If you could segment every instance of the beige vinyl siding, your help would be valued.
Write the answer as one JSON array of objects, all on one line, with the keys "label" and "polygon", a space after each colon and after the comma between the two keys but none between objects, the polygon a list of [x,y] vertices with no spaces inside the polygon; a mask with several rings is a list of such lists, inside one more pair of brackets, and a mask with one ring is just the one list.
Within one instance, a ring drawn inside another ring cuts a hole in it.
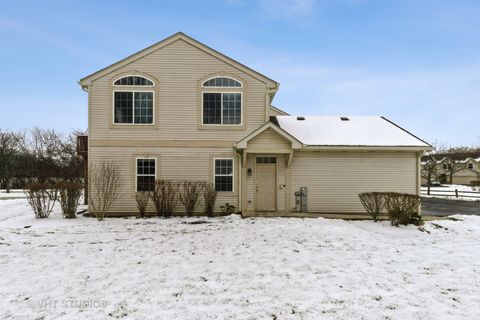
[{"label": "beige vinyl siding", "polygon": [[[240,139],[263,124],[265,120],[265,106],[266,84],[232,66],[179,39],[175,42],[94,81],[90,89],[90,104],[91,112],[89,133],[93,139],[158,139],[162,140],[175,139],[216,139],[235,141]],[[224,74],[235,78],[243,82],[243,121],[245,127],[224,130],[206,129],[199,128],[201,91],[201,80],[209,76]],[[155,126],[139,126],[129,125],[112,128],[112,80],[121,75],[139,72],[155,80],[155,103],[156,113]]]},{"label": "beige vinyl siding", "polygon": [[269,116],[278,116],[285,115],[285,112],[279,112],[281,111],[274,108],[270,107],[269,110]]},{"label": "beige vinyl siding", "polygon": [[[226,148],[144,148],[122,147],[96,147],[91,149],[89,157],[90,169],[95,162],[103,160],[109,160],[119,166],[121,172],[123,185],[119,199],[110,210],[110,212],[117,213],[131,213],[136,214],[137,210],[135,200],[135,159],[144,157],[149,158],[157,158],[157,179],[189,180],[213,182],[213,157],[229,157],[234,159],[234,184],[235,192],[230,193],[219,192],[216,203],[216,211],[219,211],[219,206],[228,203],[238,207],[239,173],[239,165],[238,156],[233,153],[232,149]],[[151,202],[149,212],[155,210]],[[183,208],[179,206],[177,212],[182,212]],[[201,205],[196,211],[202,210]]]},{"label": "beige vinyl siding", "polygon": [[454,172],[452,179],[453,180],[453,184],[457,184],[470,185],[472,181],[478,181],[480,177],[480,175],[478,175],[474,172],[470,170],[466,169],[465,169]]},{"label": "beige vinyl siding", "polygon": [[336,153],[330,152],[296,152],[291,169],[291,203],[293,207],[295,201],[294,192],[303,187],[308,187],[308,212],[337,213],[361,213],[365,211],[358,199],[358,193],[372,191],[390,191],[412,193],[417,193],[417,157],[415,153],[360,152],[340,152]]},{"label": "beige vinyl siding", "polygon": [[265,149],[270,149],[274,148],[279,149],[290,149],[291,143],[276,132],[272,129],[269,128],[263,132],[258,135],[247,143],[249,149],[254,149],[258,150]]}]

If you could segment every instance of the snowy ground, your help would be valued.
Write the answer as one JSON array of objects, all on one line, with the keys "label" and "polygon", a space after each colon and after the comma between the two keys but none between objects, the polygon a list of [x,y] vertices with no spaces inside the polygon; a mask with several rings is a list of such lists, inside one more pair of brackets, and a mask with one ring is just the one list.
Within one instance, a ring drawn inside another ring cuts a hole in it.
[{"label": "snowy ground", "polygon": [[0,200],[0,319],[108,319],[112,318],[135,319],[480,319],[480,216],[456,216],[460,221],[445,220],[426,223],[425,227],[430,233],[420,231],[413,226],[393,228],[386,223],[316,219],[270,218],[241,219],[237,216],[220,218],[124,219],[108,219],[102,223],[88,217],[62,221],[57,212],[48,220],[35,220],[24,199]]},{"label": "snowy ground", "polygon": [[[452,200],[480,201],[480,187],[474,187],[462,185],[452,185],[446,184],[439,187],[431,187],[431,192],[432,194],[428,197],[427,192],[428,188],[423,186],[421,187],[422,197],[438,198]],[[455,189],[457,189],[459,193],[459,198],[455,197]],[[464,196],[468,194],[468,197]],[[470,193],[475,192],[477,193]]]},{"label": "snowy ground", "polygon": [[13,190],[13,189],[8,193],[4,190],[0,189],[0,200],[9,199],[15,199],[22,198],[26,198],[26,196],[23,190],[16,190],[18,189]]}]

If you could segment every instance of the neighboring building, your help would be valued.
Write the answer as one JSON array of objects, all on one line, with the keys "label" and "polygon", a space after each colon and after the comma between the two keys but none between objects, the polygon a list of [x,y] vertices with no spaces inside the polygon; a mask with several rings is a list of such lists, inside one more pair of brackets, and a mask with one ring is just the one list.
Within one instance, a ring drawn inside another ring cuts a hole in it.
[{"label": "neighboring building", "polygon": [[[472,158],[480,156],[480,153],[474,153],[445,154],[434,155],[422,158],[422,167],[426,161],[435,161],[436,165],[435,176],[433,180],[446,184],[456,184],[469,185],[480,182],[480,158]],[[422,176],[422,185],[424,185],[428,182]]]},{"label": "neighboring building", "polygon": [[277,82],[181,33],[178,33],[162,41],[80,80],[81,88],[88,92],[89,110],[88,163],[89,167],[103,159],[109,159],[121,168],[123,186],[121,199],[111,208],[111,214],[136,214],[135,192],[152,189],[154,179],[200,180],[214,183],[218,192],[217,207],[226,203],[236,206],[244,214],[271,212],[290,214],[303,209],[296,205],[295,192],[306,186],[303,211],[315,213],[364,213],[357,194],[368,191],[395,191],[419,194],[420,178],[420,158],[431,146],[383,117],[292,116],[270,105],[279,87]]}]

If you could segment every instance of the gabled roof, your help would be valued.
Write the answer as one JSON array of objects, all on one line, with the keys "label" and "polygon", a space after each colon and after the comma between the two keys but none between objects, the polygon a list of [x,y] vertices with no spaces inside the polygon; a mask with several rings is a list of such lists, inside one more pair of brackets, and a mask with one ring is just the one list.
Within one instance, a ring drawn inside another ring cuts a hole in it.
[{"label": "gabled roof", "polygon": [[221,53],[190,37],[182,32],[179,32],[169,37],[150,46],[119,61],[111,65],[97,71],[81,79],[78,83],[82,86],[90,85],[92,81],[112,72],[133,62],[162,48],[178,40],[182,40],[201,50],[234,67],[267,84],[270,89],[277,89],[279,85],[276,81],[260,73]]},{"label": "gabled roof", "polygon": [[302,143],[294,137],[287,132],[276,125],[272,122],[269,121],[245,137],[235,143],[234,146],[238,149],[246,149],[248,142],[268,129],[272,129],[281,136],[292,143],[292,149],[302,149]]},{"label": "gabled roof", "polygon": [[430,145],[384,117],[374,116],[351,116],[347,117],[331,116],[307,116],[303,117],[289,116],[275,116],[278,126],[300,141],[308,147],[312,146],[341,147],[399,147],[425,149],[425,150],[432,149]]}]

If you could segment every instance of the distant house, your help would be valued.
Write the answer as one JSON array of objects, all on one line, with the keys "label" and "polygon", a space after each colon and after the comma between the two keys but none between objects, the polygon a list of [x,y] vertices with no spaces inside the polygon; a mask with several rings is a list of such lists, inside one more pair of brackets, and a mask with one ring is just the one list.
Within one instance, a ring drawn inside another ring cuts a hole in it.
[{"label": "distant house", "polygon": [[[368,191],[395,191],[419,194],[420,178],[420,158],[431,146],[384,117],[336,116],[291,116],[272,105],[279,83],[182,33],[178,33],[80,80],[79,84],[88,94],[88,161],[89,167],[103,159],[111,160],[121,168],[123,186],[121,199],[111,208],[111,215],[127,215],[136,213],[135,192],[154,189],[154,179],[201,180],[213,183],[218,193],[217,208],[226,203],[236,206],[243,214],[262,214],[270,212],[295,215],[299,212],[320,213],[364,213],[357,194]],[[300,189],[304,192],[299,204]]]},{"label": "distant house", "polygon": [[[447,184],[456,184],[469,185],[480,182],[480,152],[475,152],[471,153],[445,154],[432,155],[432,156],[436,163],[436,167],[434,180]],[[424,166],[426,161],[431,161],[432,159],[425,156],[422,160],[422,166]],[[422,184],[426,184],[428,182],[422,177]]]}]

